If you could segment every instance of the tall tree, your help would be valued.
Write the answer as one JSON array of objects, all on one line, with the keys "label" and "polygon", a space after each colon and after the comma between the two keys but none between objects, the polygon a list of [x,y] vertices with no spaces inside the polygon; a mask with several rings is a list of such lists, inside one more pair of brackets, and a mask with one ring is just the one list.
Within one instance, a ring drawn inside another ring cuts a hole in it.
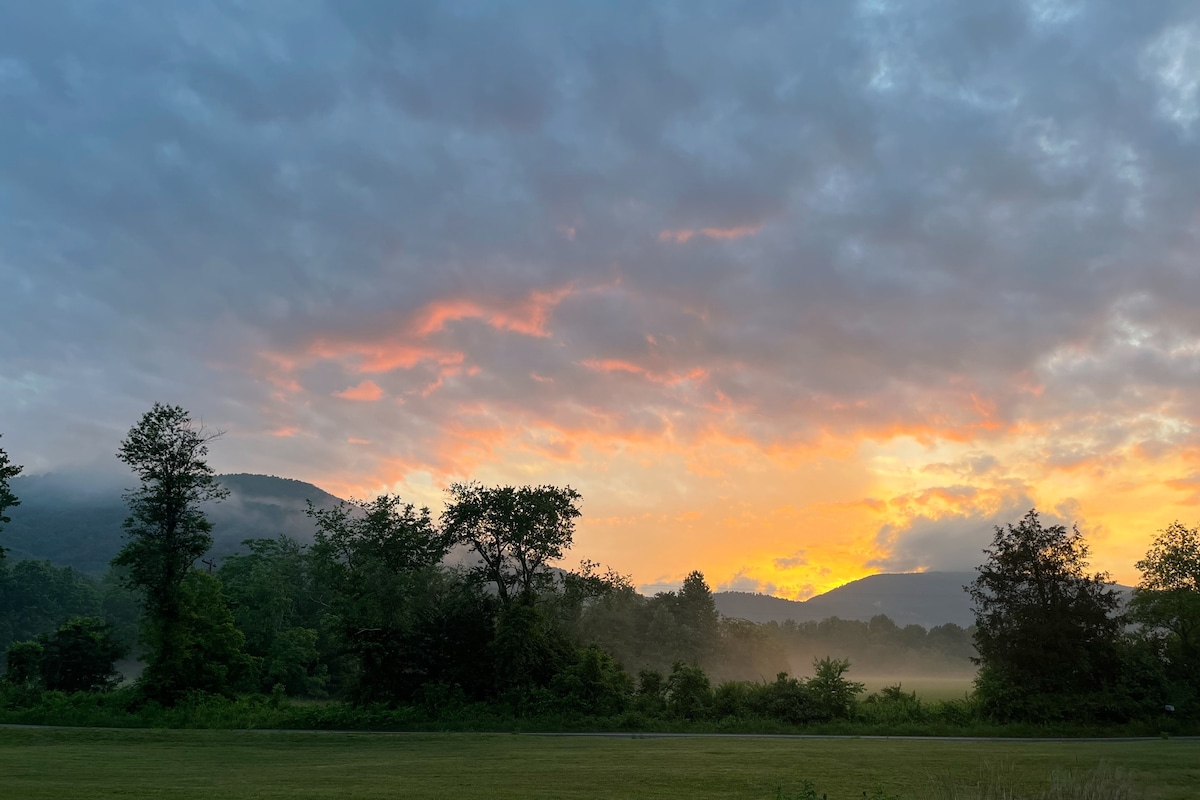
[{"label": "tall tree", "polygon": [[138,592],[143,608],[143,640],[151,652],[142,683],[152,695],[168,700],[187,688],[186,649],[192,635],[183,629],[183,585],[195,562],[212,546],[211,525],[200,508],[204,502],[221,500],[229,494],[217,481],[214,471],[206,462],[208,443],[220,435],[194,423],[183,407],[155,404],[129,432],[116,454],[140,478],[141,487],[124,495],[131,514],[124,523],[127,541],[112,563],[127,569],[125,583]]},{"label": "tall tree", "polygon": [[[11,463],[10,458],[3,448],[0,448],[0,528],[4,523],[8,523],[10,519],[5,513],[7,509],[19,505],[20,501],[10,489],[9,480],[19,475],[24,470],[22,466]],[[5,548],[0,545],[0,561],[5,557]]]},{"label": "tall tree", "polygon": [[538,486],[514,487],[510,486],[486,487],[477,483],[455,483],[447,490],[451,501],[442,517],[444,529],[451,543],[468,546],[482,561],[478,574],[496,585],[500,600],[505,607],[516,599],[532,597],[549,574],[548,562],[561,558],[572,545],[575,519],[581,515],[578,505],[581,495],[570,487]]},{"label": "tall tree", "polygon": [[988,712],[997,717],[1064,717],[1081,697],[1104,690],[1120,677],[1118,646],[1123,622],[1117,613],[1120,597],[1105,573],[1088,573],[1088,548],[1077,528],[1043,526],[1035,509],[1030,511],[1016,526],[996,527],[992,545],[983,551],[988,557],[975,581],[966,587],[973,600],[977,626],[974,638],[981,667],[976,689]]},{"label": "tall tree", "polygon": [[1148,627],[1152,636],[1161,640],[1172,675],[1187,681],[1200,694],[1200,527],[1188,528],[1177,520],[1155,538],[1144,558],[1135,565],[1144,575],[1131,600],[1131,612],[1134,619]]},{"label": "tall tree", "polygon": [[711,590],[700,571],[692,571],[684,580],[676,599],[676,617],[682,629],[683,658],[691,664],[704,664],[715,653],[719,640],[719,616]]}]

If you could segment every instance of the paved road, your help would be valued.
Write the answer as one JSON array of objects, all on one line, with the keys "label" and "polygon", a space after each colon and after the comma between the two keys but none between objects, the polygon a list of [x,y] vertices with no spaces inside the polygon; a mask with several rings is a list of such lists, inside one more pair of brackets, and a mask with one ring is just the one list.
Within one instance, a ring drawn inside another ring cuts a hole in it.
[{"label": "paved road", "polygon": [[[251,734],[297,734],[378,735],[406,736],[427,734],[442,735],[512,735],[542,737],[578,737],[632,739],[769,739],[792,740],[853,740],[1022,743],[1084,742],[1103,742],[1122,743],[1160,741],[1162,737],[989,737],[967,736],[896,736],[872,735],[709,733],[549,732],[401,731],[335,730],[301,729],[218,729],[223,731]],[[116,728],[45,725],[0,724],[0,729],[37,730],[65,730],[120,731],[151,730],[143,728]],[[1172,736],[1171,741],[1200,741],[1200,736]]]}]

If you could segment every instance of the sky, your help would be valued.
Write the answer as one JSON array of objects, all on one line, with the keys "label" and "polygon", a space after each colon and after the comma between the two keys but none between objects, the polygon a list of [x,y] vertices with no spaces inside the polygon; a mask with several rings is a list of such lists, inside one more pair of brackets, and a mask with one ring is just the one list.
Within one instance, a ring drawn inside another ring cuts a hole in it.
[{"label": "sky", "polygon": [[277,474],[362,499],[386,491],[440,510],[448,483],[570,484],[584,495],[573,555],[613,566],[647,591],[671,587],[696,568],[716,587],[803,598],[871,573],[975,568],[994,529],[1037,507],[1048,521],[1079,525],[1092,547],[1093,565],[1130,584],[1151,536],[1175,520],[1200,523],[1200,9],[1193,0],[853,1],[504,2],[0,2],[0,445],[31,474],[85,464],[116,468],[117,442],[154,402],[179,404],[216,431],[209,462],[220,471]]}]

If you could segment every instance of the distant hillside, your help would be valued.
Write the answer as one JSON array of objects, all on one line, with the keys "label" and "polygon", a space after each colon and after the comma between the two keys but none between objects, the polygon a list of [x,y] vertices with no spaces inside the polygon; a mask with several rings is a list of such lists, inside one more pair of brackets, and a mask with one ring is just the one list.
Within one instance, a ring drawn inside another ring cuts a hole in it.
[{"label": "distant hillside", "polygon": [[[0,535],[0,541],[16,559],[29,558],[48,559],[57,564],[73,566],[85,572],[102,573],[123,542],[122,524],[128,513],[122,495],[134,479],[76,471],[15,478],[10,484],[22,503],[8,513],[12,520]],[[276,536],[283,533],[305,542],[312,540],[313,524],[304,514],[307,498],[320,507],[330,507],[339,499],[313,485],[300,481],[261,475],[237,474],[218,476],[230,492],[229,498],[204,510],[214,526],[214,555],[221,556],[236,551],[244,539]]]},{"label": "distant hillside", "polygon": [[969,598],[962,587],[976,577],[974,572],[928,572],[907,574],[880,574],[861,579],[801,602],[764,595],[736,592],[716,593],[717,609],[724,615],[752,620],[757,622],[793,620],[800,622],[821,620],[834,616],[844,619],[867,621],[878,614],[885,614],[899,625],[918,624],[928,627],[951,622],[965,627],[973,622]]},{"label": "distant hillside", "polygon": [[[842,619],[868,621],[875,615],[884,614],[900,626],[918,624],[927,628],[951,622],[965,628],[974,623],[970,598],[963,587],[975,579],[976,572],[926,572],[903,574],[879,574],[857,580],[805,601],[794,601],[767,595],[738,592],[722,592],[714,594],[717,608],[722,615],[759,622],[793,620],[797,622],[819,621],[834,616]],[[1131,587],[1118,586],[1127,597]]]}]

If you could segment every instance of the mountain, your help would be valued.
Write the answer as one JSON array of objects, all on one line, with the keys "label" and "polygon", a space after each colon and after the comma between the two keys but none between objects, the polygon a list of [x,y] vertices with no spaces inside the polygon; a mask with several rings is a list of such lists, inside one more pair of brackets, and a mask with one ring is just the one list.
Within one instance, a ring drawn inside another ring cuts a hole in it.
[{"label": "mountain", "polygon": [[[739,592],[719,592],[714,595],[717,610],[725,616],[760,622],[793,620],[797,622],[818,621],[836,616],[842,619],[868,621],[874,616],[883,613],[899,626],[918,624],[927,628],[952,622],[965,628],[974,623],[970,598],[963,587],[975,579],[977,573],[973,572],[935,572],[873,575],[854,581],[805,601],[794,601],[767,595]],[[1127,599],[1132,588],[1117,585]]]},{"label": "mountain", "polygon": [[758,622],[793,620],[797,622],[816,621],[835,616],[843,619],[867,621],[879,614],[885,614],[899,625],[918,624],[928,627],[951,622],[965,627],[973,623],[969,597],[962,587],[976,578],[974,572],[926,572],[906,574],[879,574],[857,580],[805,601],[793,601],[766,595],[737,592],[722,592],[715,595],[717,608],[723,615],[747,619]]},{"label": "mountain", "polygon": [[[10,485],[22,504],[8,512],[12,520],[0,534],[0,541],[15,559],[45,559],[92,573],[103,572],[124,541],[123,521],[129,514],[121,494],[133,484],[132,478],[74,470],[12,479]],[[270,537],[285,534],[304,542],[312,541],[314,527],[305,513],[307,499],[323,509],[338,503],[338,498],[307,482],[264,475],[233,474],[217,476],[219,481],[231,491],[228,498],[219,503],[205,505],[205,513],[214,526],[212,554],[219,557],[236,551],[244,539]]]}]

